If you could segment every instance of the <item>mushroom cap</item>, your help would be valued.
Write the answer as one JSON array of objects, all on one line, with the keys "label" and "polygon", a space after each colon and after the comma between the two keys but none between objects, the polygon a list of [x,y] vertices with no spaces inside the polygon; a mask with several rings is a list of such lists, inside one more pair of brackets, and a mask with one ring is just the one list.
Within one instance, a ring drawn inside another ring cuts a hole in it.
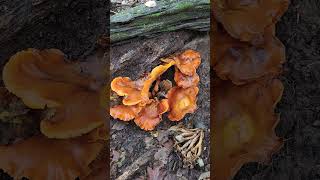
[{"label": "mushroom cap", "polygon": [[165,72],[172,66],[176,63],[175,61],[171,61],[163,65],[160,65],[154,68],[151,72],[147,77],[143,84],[143,87],[141,93],[144,99],[149,99],[149,94],[150,88],[152,85],[154,81],[155,81]]},{"label": "mushroom cap", "polygon": [[213,11],[216,18],[224,27],[228,32],[231,36],[242,41],[247,41],[253,42],[262,37],[266,28],[276,23],[276,22],[284,13],[287,9],[289,5],[289,0],[269,0],[251,1],[231,0],[217,0],[212,2],[213,4]]},{"label": "mushroom cap", "polygon": [[196,73],[193,74],[195,75],[189,76],[182,73],[177,69],[176,70],[174,75],[174,79],[176,83],[179,87],[186,88],[194,86],[197,86],[200,80],[200,78],[198,74]]},{"label": "mushroom cap", "polygon": [[143,100],[141,93],[142,86],[139,85],[141,84],[136,83],[129,78],[127,77],[117,77],[113,79],[111,83],[111,90],[112,90],[118,94],[120,96],[125,96],[122,101],[124,105],[135,105],[139,103]]},{"label": "mushroom cap", "polygon": [[123,121],[128,121],[132,120],[136,117],[137,117],[139,113],[142,109],[144,107],[137,105],[130,106],[124,105],[117,105],[111,108],[110,109],[110,115],[115,119],[119,119]]},{"label": "mushroom cap", "polygon": [[232,80],[232,82],[239,85],[259,79],[268,76],[275,76],[279,74],[282,69],[282,65],[285,61],[285,48],[283,44],[274,36],[274,26],[271,26],[266,34],[264,43],[258,46],[254,46],[248,43],[244,42],[240,42],[229,35],[224,31],[222,27],[217,29],[214,34],[216,34],[214,39],[214,43],[217,46],[212,50],[215,56],[212,60],[213,69],[220,78],[224,80]]},{"label": "mushroom cap", "polygon": [[4,146],[0,146],[0,166],[3,170],[16,179],[20,179],[23,177],[34,180],[55,179],[75,179],[80,176],[85,176],[89,174],[90,170],[88,166],[97,156],[103,147],[105,143],[97,134],[100,134],[101,127],[83,136],[71,139],[61,140],[53,139],[49,139],[41,135],[32,137],[15,143],[11,145]]},{"label": "mushroom cap", "polygon": [[229,81],[216,81],[214,85],[214,107],[212,110],[214,121],[212,122],[215,130],[212,134],[214,140],[211,147],[216,147],[213,156],[213,162],[220,165],[214,167],[214,178],[224,180],[231,179],[242,166],[244,164],[250,162],[265,162],[270,158],[271,154],[278,150],[282,145],[282,140],[276,136],[274,130],[280,117],[274,113],[275,106],[279,101],[282,95],[283,86],[280,80],[275,79],[268,80],[237,86]]},{"label": "mushroom cap", "polygon": [[160,76],[172,66],[175,64],[175,61],[171,61],[163,65],[160,65],[154,68],[149,75],[145,77],[136,81],[132,81],[130,78],[126,77],[120,77],[114,78],[112,82],[111,83],[111,89],[115,92],[120,96],[125,96],[123,100],[123,104],[126,105],[134,105],[139,104],[143,106],[144,105],[149,102],[150,87],[152,86],[153,82],[157,80]]},{"label": "mushroom cap", "polygon": [[188,49],[190,50],[187,50],[178,55],[179,56],[174,57],[174,59],[176,63],[176,67],[184,74],[189,76],[193,76],[196,72],[196,70],[199,66],[201,63],[201,59],[200,54],[196,51],[192,50]]},{"label": "mushroom cap", "polygon": [[68,64],[64,61],[64,57],[61,51],[54,49],[50,49],[41,51],[34,49],[29,49],[19,52],[11,57],[4,67],[3,72],[3,80],[6,87],[10,92],[21,98],[28,107],[36,109],[42,109],[45,107],[55,107],[59,106],[65,102],[65,98],[70,96],[80,88],[91,88],[95,83],[93,79],[80,75],[80,69],[76,69],[72,64]]},{"label": "mushroom cap", "polygon": [[56,111],[52,117],[48,117],[42,120],[40,124],[40,129],[43,134],[50,138],[67,138],[79,136],[83,134],[87,133],[100,126],[106,123],[107,114],[104,109],[100,104],[100,97],[98,93],[88,92],[83,92],[77,93],[70,97],[66,99],[66,105],[56,108]]},{"label": "mushroom cap", "polygon": [[169,104],[167,99],[163,99],[159,101],[157,100],[153,100],[143,108],[139,114],[134,120],[134,121],[140,128],[145,130],[147,131],[154,130],[155,127],[161,122],[162,118],[162,114],[163,114],[169,110]]},{"label": "mushroom cap", "polygon": [[168,92],[167,96],[170,108],[170,111],[168,117],[171,121],[178,121],[182,120],[184,116],[188,113],[192,113],[196,110],[197,106],[197,95],[199,91],[199,88],[197,87],[184,88],[178,87],[174,87]]}]

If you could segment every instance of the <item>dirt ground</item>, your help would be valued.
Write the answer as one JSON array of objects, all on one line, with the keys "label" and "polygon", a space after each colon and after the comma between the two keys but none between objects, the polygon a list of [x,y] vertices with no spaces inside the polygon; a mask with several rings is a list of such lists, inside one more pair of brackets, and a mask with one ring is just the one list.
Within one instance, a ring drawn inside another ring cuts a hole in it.
[{"label": "dirt ground", "polygon": [[284,71],[281,79],[285,87],[282,99],[278,106],[277,110],[281,115],[281,120],[276,129],[277,135],[285,139],[285,144],[279,153],[275,154],[272,158],[271,164],[266,166],[256,163],[250,163],[241,168],[234,179],[237,180],[285,180],[289,179],[294,180],[320,180],[320,81],[320,53],[319,49],[320,43],[320,1],[314,0],[291,0],[291,4],[288,11],[277,25],[277,36],[286,45],[287,59]]}]

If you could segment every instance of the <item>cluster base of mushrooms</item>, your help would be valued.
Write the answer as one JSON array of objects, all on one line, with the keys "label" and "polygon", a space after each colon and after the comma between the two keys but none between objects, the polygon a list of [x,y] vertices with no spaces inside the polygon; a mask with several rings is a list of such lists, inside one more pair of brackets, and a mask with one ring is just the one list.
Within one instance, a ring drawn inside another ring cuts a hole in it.
[{"label": "cluster base of mushrooms", "polygon": [[[92,77],[83,73],[80,67],[75,63],[69,63],[60,50],[54,49],[39,50],[35,49],[28,49],[17,53],[11,57],[4,67],[3,72],[3,80],[6,88],[10,93],[19,98],[31,110],[40,110],[43,115],[39,121],[40,132],[28,138],[16,141],[9,144],[0,146],[0,169],[2,169],[15,179],[20,179],[24,177],[33,180],[56,179],[90,179],[91,173],[95,170],[89,166],[99,156],[107,141],[106,114],[100,98],[104,92],[102,86]],[[106,171],[105,167],[100,171]]]},{"label": "cluster base of mushrooms", "polygon": [[211,155],[213,158],[213,179],[226,180],[231,180],[243,164],[250,162],[259,162],[263,163],[268,162],[272,154],[281,148],[283,140],[275,135],[274,129],[279,120],[279,115],[275,113],[275,107],[281,98],[283,89],[283,85],[278,78],[282,70],[282,65],[285,61],[285,47],[275,35],[275,24],[288,8],[289,0],[271,0],[249,1],[233,0],[235,1],[223,0],[217,0],[213,2],[213,13],[216,21],[212,21],[213,32],[212,39],[213,48],[212,50],[211,65],[217,77],[212,77],[213,85],[213,107],[211,107],[213,118],[213,131],[211,135]]}]

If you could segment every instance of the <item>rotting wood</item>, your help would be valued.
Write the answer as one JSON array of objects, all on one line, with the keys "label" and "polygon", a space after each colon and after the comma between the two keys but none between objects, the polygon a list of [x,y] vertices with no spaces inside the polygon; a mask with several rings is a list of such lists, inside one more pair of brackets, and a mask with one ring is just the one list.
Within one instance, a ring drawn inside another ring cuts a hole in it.
[{"label": "rotting wood", "polygon": [[135,7],[124,10],[111,16],[110,33],[111,42],[116,42],[130,39],[136,37],[147,37],[152,36],[158,33],[179,30],[183,29],[201,31],[209,31],[210,27],[210,0],[162,0],[157,2],[157,7],[150,8],[142,4]]}]

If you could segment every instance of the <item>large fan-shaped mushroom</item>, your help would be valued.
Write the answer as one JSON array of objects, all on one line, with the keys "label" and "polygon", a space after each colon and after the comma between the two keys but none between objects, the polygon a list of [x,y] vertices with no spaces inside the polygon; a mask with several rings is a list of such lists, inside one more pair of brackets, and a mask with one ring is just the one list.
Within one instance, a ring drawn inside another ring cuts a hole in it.
[{"label": "large fan-shaped mushroom", "polygon": [[269,159],[271,154],[279,149],[282,144],[282,140],[275,135],[274,129],[278,122],[279,117],[274,112],[275,106],[282,96],[283,87],[282,83],[276,79],[271,80],[265,80],[260,82],[237,86],[228,81],[216,81],[214,88],[214,105],[212,114],[215,121],[213,123],[214,130],[212,134],[212,150],[214,169],[213,178],[221,180],[230,180],[241,167],[244,163],[251,162],[265,162]]},{"label": "large fan-shaped mushroom", "polygon": [[218,27],[214,32],[213,47],[214,45],[213,52],[214,56],[212,59],[212,65],[216,73],[221,79],[226,80],[232,80],[233,83],[238,84],[242,84],[256,80],[261,78],[265,76],[273,76],[278,75],[281,71],[282,65],[285,61],[285,50],[284,46],[274,35],[274,27],[269,28],[265,35],[264,44],[254,46],[250,44],[245,42],[241,42],[233,38],[224,31],[222,27]]},{"label": "large fan-shaped mushroom", "polygon": [[62,52],[55,49],[50,49],[41,51],[34,49],[29,49],[19,52],[11,57],[4,67],[3,72],[3,80],[6,87],[9,91],[22,99],[25,104],[31,108],[37,109],[41,109],[45,107],[56,107],[64,104],[65,98],[71,96],[75,92],[79,91],[79,89],[87,89],[94,88],[96,82],[92,79],[84,76],[80,74],[81,69],[77,69],[73,64],[66,63]]},{"label": "large fan-shaped mushroom", "polygon": [[231,36],[242,41],[249,41],[254,42],[261,38],[264,34],[267,27],[273,25],[278,19],[287,9],[289,4],[289,0],[252,0],[248,1],[238,0],[216,0],[212,2],[213,12],[217,20],[222,23],[224,27],[228,32]]},{"label": "large fan-shaped mushroom", "polygon": [[79,136],[89,132],[105,123],[106,114],[101,105],[100,94],[100,90],[95,79],[83,75],[80,68],[74,64],[66,63],[64,55],[61,51],[54,49],[43,50],[27,49],[29,50],[19,52],[10,58],[3,70],[3,78],[6,88],[11,92],[22,99],[27,106],[34,109],[42,109],[49,108],[51,114],[44,119],[41,123],[41,132],[45,135],[52,138],[67,138]]}]

